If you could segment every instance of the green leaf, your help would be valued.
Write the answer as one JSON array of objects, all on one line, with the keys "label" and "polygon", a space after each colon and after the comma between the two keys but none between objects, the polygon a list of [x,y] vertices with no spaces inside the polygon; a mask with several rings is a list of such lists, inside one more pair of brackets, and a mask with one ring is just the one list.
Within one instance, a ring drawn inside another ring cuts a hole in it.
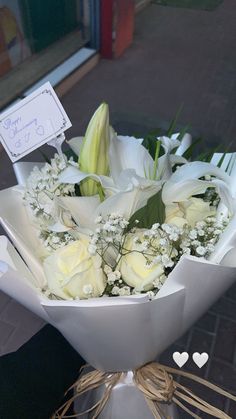
[{"label": "green leaf", "polygon": [[180,142],[182,140],[184,136],[190,128],[190,125],[187,125],[181,129],[179,134],[177,138]]},{"label": "green leaf", "polygon": [[[219,167],[220,168],[223,163],[224,160],[226,155],[229,151],[230,148],[232,144],[231,142],[226,148],[219,162],[218,161],[217,167]],[[227,170],[229,166],[229,165],[228,163],[226,170],[227,172]],[[230,159],[229,164],[231,160],[232,159]]]},{"label": "green leaf", "polygon": [[198,143],[200,143],[202,140],[202,138],[200,137],[196,139],[190,146],[183,154],[183,157],[187,159],[188,161],[193,155],[194,149]]},{"label": "green leaf", "polygon": [[50,164],[51,162],[50,158],[48,158],[48,157],[45,153],[40,150],[39,150],[46,163]]},{"label": "green leaf", "polygon": [[[229,174],[230,175],[234,165],[235,161],[235,159],[236,159],[234,154],[232,153],[231,157],[226,168],[225,172]],[[231,169],[229,172],[230,167]],[[234,162],[233,164],[231,163]]]},{"label": "green leaf", "polygon": [[155,154],[154,165],[152,177],[152,180],[155,180],[156,179],[158,164],[158,160],[160,152],[161,145],[161,141],[159,140],[157,140],[156,143],[156,149]]},{"label": "green leaf", "polygon": [[161,133],[160,129],[156,129],[156,130],[151,132],[147,135],[144,138],[142,145],[146,148],[153,159],[154,161],[155,157],[156,149],[157,137],[161,135]]},{"label": "green leaf", "polygon": [[68,149],[68,150],[62,152],[66,155],[66,156],[68,160],[72,157],[73,159],[73,161],[78,162],[78,156],[74,153],[72,149]]},{"label": "green leaf", "polygon": [[[134,213],[129,220],[128,231],[135,227],[150,229],[154,223],[158,223],[162,224],[165,219],[165,206],[162,200],[162,190],[157,193],[149,198],[146,205]],[[136,220],[140,221],[137,225]]]},{"label": "green leaf", "polygon": [[197,161],[210,162],[212,158],[214,153],[219,152],[222,146],[220,143],[218,146],[217,146],[213,149],[209,149],[199,155],[194,159]]},{"label": "green leaf", "polygon": [[227,152],[224,152],[222,155],[222,156],[219,161],[217,165],[217,167],[219,167],[220,168],[223,163],[225,157]]},{"label": "green leaf", "polygon": [[178,110],[174,118],[171,122],[168,130],[166,135],[169,137],[174,133],[176,126],[178,120],[183,108],[183,103]]},{"label": "green leaf", "polygon": [[75,184],[75,196],[82,196],[80,190],[80,188],[78,184]]}]

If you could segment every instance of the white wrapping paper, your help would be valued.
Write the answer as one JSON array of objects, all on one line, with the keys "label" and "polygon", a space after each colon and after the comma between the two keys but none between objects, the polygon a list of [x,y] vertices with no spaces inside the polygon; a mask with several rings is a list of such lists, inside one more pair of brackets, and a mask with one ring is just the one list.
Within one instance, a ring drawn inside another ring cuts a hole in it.
[{"label": "white wrapping paper", "polygon": [[[2,273],[0,280],[0,288],[5,292],[25,306],[58,328],[75,349],[95,368],[107,371],[129,371],[155,359],[171,344],[187,330],[234,281],[236,274],[236,268],[220,266],[191,257],[184,257],[175,268],[154,300],[149,301],[147,295],[128,297],[108,297],[77,301],[66,301],[50,300],[43,296],[31,281],[29,275],[25,276],[26,266],[22,263],[22,269],[19,265],[17,271],[10,268]],[[14,264],[15,256],[13,247],[8,243],[7,250],[2,244],[6,239],[3,235],[0,242],[0,260],[8,262],[10,254]]]},{"label": "white wrapping paper", "polygon": [[[147,295],[126,297],[114,297],[77,301],[52,301],[45,297],[39,290],[45,280],[39,255],[42,251],[35,234],[35,227],[30,223],[22,202],[22,190],[16,187],[0,192],[0,215],[2,224],[14,244],[23,257],[23,261],[5,236],[0,237],[0,289],[5,292],[32,311],[56,327],[89,364],[95,368],[106,371],[127,371],[126,377],[113,390],[109,401],[99,419],[118,419],[125,417],[132,419],[152,418],[143,397],[133,384],[131,370],[156,359],[162,352],[186,331],[230,286],[236,278],[236,270],[232,255],[235,250],[236,238],[235,229],[229,227],[218,246],[217,251],[210,262],[193,257],[183,257],[170,275],[155,299],[150,302]],[[88,408],[99,396],[101,389],[88,395],[80,406],[79,410]],[[166,412],[173,419],[178,418],[174,405],[166,406]],[[19,181],[24,185],[24,176],[20,169]],[[230,266],[224,266],[213,262],[222,260]],[[83,419],[88,419],[90,415],[84,415]]]}]

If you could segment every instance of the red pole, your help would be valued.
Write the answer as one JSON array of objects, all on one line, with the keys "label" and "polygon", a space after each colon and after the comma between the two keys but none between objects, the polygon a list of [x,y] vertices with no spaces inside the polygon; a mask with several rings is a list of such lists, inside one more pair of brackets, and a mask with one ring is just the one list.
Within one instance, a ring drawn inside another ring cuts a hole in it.
[{"label": "red pole", "polygon": [[113,0],[101,0],[101,56],[104,58],[112,58],[113,54],[113,47],[112,49],[113,43],[112,39],[113,13]]},{"label": "red pole", "polygon": [[103,58],[111,58],[120,56],[128,46],[132,43],[134,26],[134,0],[101,0],[101,54]]}]

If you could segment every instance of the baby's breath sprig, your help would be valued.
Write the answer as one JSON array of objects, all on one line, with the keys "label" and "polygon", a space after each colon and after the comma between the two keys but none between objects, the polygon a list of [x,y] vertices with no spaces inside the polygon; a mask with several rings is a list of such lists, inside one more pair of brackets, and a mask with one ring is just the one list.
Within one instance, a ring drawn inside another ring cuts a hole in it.
[{"label": "baby's breath sprig", "polygon": [[98,253],[101,257],[104,263],[109,266],[114,267],[116,263],[116,256],[118,256],[122,249],[126,234],[125,235],[125,231],[129,223],[125,218],[118,214],[112,213],[103,218],[102,216],[98,216],[95,220],[97,227],[95,230],[95,233],[90,234],[90,242],[88,250],[91,255]]},{"label": "baby's breath sprig", "polygon": [[109,265],[105,265],[104,267],[104,271],[107,276],[107,285],[104,293],[108,295],[119,296],[130,295],[132,290],[131,287],[124,283],[121,276],[121,272],[117,269],[112,269]]},{"label": "baby's breath sprig", "polygon": [[137,293],[137,289],[133,286],[127,284],[120,268],[122,264],[122,258],[127,258],[128,255],[136,253],[140,255],[139,261],[143,259],[143,264],[140,269],[146,269],[148,274],[153,273],[153,277],[152,282],[148,284],[148,289],[143,288],[140,292],[148,292],[155,295],[164,283],[168,275],[173,269],[183,255],[191,255],[208,258],[214,250],[219,237],[229,222],[229,219],[225,219],[219,220],[214,217],[208,217],[203,221],[197,222],[193,228],[186,223],[183,227],[179,227],[173,224],[162,223],[164,224],[154,223],[151,229],[146,230],[135,227],[131,232],[127,233],[128,221],[118,214],[110,214],[105,217],[100,216],[96,218],[97,227],[95,233],[91,235],[88,251],[92,255],[98,254],[102,258],[103,268],[105,274],[107,278],[107,284],[104,294],[112,296],[117,295],[128,295]]},{"label": "baby's breath sprig", "polygon": [[181,248],[184,254],[190,254],[195,256],[208,258],[215,248],[215,244],[216,244],[220,236],[228,224],[229,220],[228,218],[224,218],[220,220],[214,217],[208,217],[204,220],[196,223],[193,229],[188,228],[188,234],[184,241],[180,244],[180,248]]},{"label": "baby's breath sprig", "polygon": [[36,165],[27,180],[24,197],[23,199],[30,208],[35,216],[46,222],[50,221],[52,214],[52,203],[55,197],[63,196],[74,195],[75,191],[75,185],[71,184],[64,184],[59,181],[59,175],[68,165],[68,161],[65,155],[62,157],[57,154],[56,153],[50,163],[46,163],[40,170]]},{"label": "baby's breath sprig", "polygon": [[46,249],[50,252],[57,249],[65,246],[73,242],[76,239],[68,232],[54,232],[44,229],[42,229],[39,236],[40,239],[43,243]]},{"label": "baby's breath sprig", "polygon": [[88,247],[88,250],[92,257],[97,253],[102,259],[104,272],[107,278],[107,285],[105,289],[104,294],[113,296],[130,295],[132,290],[122,279],[121,274],[117,268],[118,263],[123,251],[125,239],[127,234],[126,230],[129,223],[125,218],[118,214],[112,213],[103,218],[102,216],[98,216],[95,221],[97,227],[94,233],[90,235],[90,243]]},{"label": "baby's breath sprig", "polygon": [[53,159],[51,159],[50,164],[46,163],[42,168],[35,166],[27,180],[24,197],[23,198],[26,204],[31,210],[33,214],[40,226],[39,238],[48,251],[55,250],[68,244],[75,240],[73,236],[68,232],[53,232],[48,229],[48,225],[53,224],[54,210],[54,203],[55,197],[67,196],[71,196],[75,195],[75,185],[71,184],[64,184],[59,182],[59,175],[68,165],[70,160],[67,159],[66,155],[60,156],[56,153]]}]

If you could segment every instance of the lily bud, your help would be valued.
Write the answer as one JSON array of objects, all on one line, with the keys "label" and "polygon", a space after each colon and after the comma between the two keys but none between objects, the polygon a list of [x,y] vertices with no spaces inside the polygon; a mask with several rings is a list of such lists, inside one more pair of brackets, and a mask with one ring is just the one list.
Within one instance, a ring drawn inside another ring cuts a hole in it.
[{"label": "lily bud", "polygon": [[[108,155],[110,139],[109,116],[109,109],[107,103],[102,103],[96,111],[90,121],[85,134],[79,158],[79,166],[80,170],[86,173],[91,173],[101,175],[108,175],[109,171],[109,166]],[[81,194],[87,196],[98,194],[98,183],[92,179],[87,179],[82,181],[80,185]]]}]

